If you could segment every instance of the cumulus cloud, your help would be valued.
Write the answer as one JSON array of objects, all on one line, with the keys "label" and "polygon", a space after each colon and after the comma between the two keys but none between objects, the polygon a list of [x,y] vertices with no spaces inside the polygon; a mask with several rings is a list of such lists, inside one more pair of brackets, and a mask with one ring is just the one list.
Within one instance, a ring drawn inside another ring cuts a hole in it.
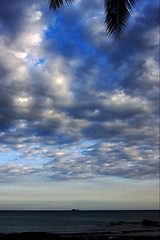
[{"label": "cumulus cloud", "polygon": [[[17,1],[16,5],[10,0],[0,5],[0,25],[2,33],[0,37],[1,58],[0,69],[1,76],[0,83],[0,134],[2,161],[0,172],[2,173],[0,181],[8,180],[14,177],[18,179],[23,175],[33,175],[47,177],[51,179],[79,179],[93,178],[101,176],[116,176],[128,178],[154,178],[158,175],[157,171],[158,157],[158,121],[157,116],[158,106],[157,102],[158,94],[158,63],[156,51],[158,47],[157,22],[157,9],[156,5],[151,8],[146,1],[142,14],[138,14],[142,3],[139,5],[129,24],[128,30],[119,43],[106,36],[103,20],[103,4],[96,0],[88,9],[85,1],[79,1],[69,8],[65,7],[61,12],[48,14],[47,5],[44,9],[44,1]],[[7,151],[10,156],[7,161],[2,159]]]}]

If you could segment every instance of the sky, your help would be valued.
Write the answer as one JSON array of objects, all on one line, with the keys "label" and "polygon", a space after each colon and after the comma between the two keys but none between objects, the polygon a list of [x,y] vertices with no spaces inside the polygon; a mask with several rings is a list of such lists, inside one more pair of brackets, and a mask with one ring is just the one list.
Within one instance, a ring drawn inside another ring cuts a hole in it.
[{"label": "sky", "polygon": [[159,8],[158,1],[142,0],[136,1],[136,5],[131,14],[125,31],[119,40],[107,35],[104,20],[104,0],[75,0],[71,6],[66,4],[60,9],[55,12],[49,9],[48,0],[4,0],[0,0],[0,162],[0,210],[50,210],[65,210],[74,208],[99,210],[144,209],[159,209],[159,164],[158,157],[159,131],[158,127],[159,115],[159,86],[159,37],[158,33],[159,21]]}]

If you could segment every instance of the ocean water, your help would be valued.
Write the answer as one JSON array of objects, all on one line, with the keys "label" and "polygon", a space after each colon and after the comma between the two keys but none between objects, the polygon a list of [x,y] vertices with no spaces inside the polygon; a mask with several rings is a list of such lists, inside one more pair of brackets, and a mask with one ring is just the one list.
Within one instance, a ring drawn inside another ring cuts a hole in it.
[{"label": "ocean water", "polygon": [[160,230],[155,226],[143,226],[141,223],[143,219],[146,219],[154,221],[160,221],[160,211],[0,211],[0,233],[9,233],[32,232],[40,232],[63,233],[88,233],[86,232],[94,233],[101,232],[112,233],[116,234],[121,233],[125,231],[132,232],[138,232],[138,231],[143,233],[148,232],[157,232]]}]

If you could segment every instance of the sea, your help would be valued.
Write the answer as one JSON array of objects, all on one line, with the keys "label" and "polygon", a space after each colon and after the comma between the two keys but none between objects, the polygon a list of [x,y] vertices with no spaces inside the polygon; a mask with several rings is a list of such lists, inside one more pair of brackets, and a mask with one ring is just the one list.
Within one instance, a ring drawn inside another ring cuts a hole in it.
[{"label": "sea", "polygon": [[60,234],[77,233],[107,233],[111,234],[130,233],[138,233],[147,234],[147,232],[152,233],[158,233],[159,229],[158,225],[152,225],[146,226],[141,223],[144,219],[152,221],[160,222],[160,211],[156,210],[144,211],[131,210],[123,211],[101,211],[86,211],[76,210],[74,211],[0,211],[0,233],[11,233],[34,232],[44,232]]}]

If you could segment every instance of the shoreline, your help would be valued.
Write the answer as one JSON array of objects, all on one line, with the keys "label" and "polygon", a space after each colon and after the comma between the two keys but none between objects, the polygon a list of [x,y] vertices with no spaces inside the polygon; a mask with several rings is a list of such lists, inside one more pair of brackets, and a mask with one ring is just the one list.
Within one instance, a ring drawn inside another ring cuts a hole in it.
[{"label": "shoreline", "polygon": [[108,232],[104,232],[84,233],[64,233],[58,234],[43,232],[23,232],[21,233],[0,233],[0,240],[14,240],[12,239],[21,240],[71,240],[98,240],[159,240],[160,234],[160,232],[155,232],[153,236],[153,232],[143,232],[143,234],[139,232],[126,233],[116,234],[112,234]]}]

